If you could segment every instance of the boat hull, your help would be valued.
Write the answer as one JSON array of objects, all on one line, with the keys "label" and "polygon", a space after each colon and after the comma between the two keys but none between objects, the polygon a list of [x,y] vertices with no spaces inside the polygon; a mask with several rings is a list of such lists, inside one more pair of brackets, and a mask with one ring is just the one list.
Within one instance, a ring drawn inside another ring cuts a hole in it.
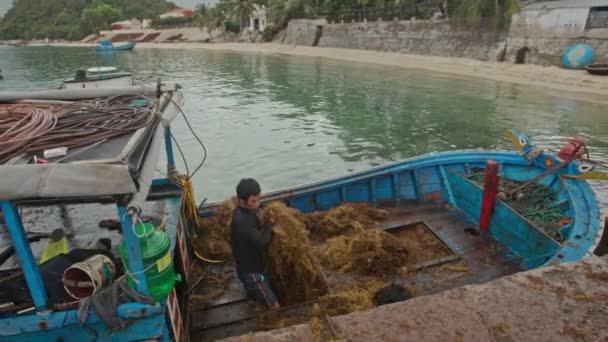
[{"label": "boat hull", "polygon": [[81,81],[69,80],[71,81],[64,81],[62,89],[72,89],[95,88],[124,88],[133,86],[133,80],[130,74],[119,77],[115,77],[102,79],[96,79]]},{"label": "boat hull", "polygon": [[[330,209],[344,202],[357,202],[368,201],[381,206],[393,206],[406,201],[413,201],[418,203],[433,202],[448,205],[461,211],[473,225],[478,225],[483,189],[466,178],[472,169],[484,169],[487,161],[493,159],[500,163],[500,176],[523,183],[546,171],[542,160],[532,164],[518,152],[508,151],[466,150],[430,154],[365,170],[340,177],[277,191],[265,195],[264,201],[280,200],[303,212]],[[532,268],[551,263],[579,260],[593,252],[603,234],[598,205],[594,194],[586,181],[563,177],[569,170],[565,170],[545,177],[539,182],[555,190],[559,202],[572,222],[562,228],[564,239],[559,243],[499,199],[489,228],[493,237],[508,246],[526,268]],[[202,208],[201,215],[206,216],[212,213],[217,203]]]},{"label": "boat hull", "polygon": [[96,52],[104,52],[123,51],[128,51],[134,49],[136,45],[136,43],[129,43],[127,44],[115,46],[96,46]]}]

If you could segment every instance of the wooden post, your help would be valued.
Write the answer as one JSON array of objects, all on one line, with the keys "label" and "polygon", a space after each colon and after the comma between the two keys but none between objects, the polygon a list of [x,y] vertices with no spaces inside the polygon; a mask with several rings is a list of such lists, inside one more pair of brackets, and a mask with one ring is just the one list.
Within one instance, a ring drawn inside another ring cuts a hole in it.
[{"label": "wooden post", "polygon": [[480,218],[480,231],[485,232],[489,230],[490,222],[498,192],[498,185],[499,181],[498,172],[498,162],[495,160],[488,160],[486,164],[484,183],[482,206]]}]

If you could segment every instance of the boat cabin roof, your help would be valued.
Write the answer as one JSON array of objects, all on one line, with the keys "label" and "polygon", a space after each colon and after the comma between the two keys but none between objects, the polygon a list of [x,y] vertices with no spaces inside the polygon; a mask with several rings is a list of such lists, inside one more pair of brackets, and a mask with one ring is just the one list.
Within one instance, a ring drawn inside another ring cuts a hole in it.
[{"label": "boat cabin roof", "polygon": [[[101,198],[115,196],[137,194],[143,190],[140,184],[150,184],[155,171],[160,151],[163,147],[165,127],[161,122],[170,122],[178,112],[177,105],[182,103],[184,97],[178,92],[163,92],[158,105],[162,114],[151,119],[145,126],[125,134],[94,142],[86,146],[68,148],[66,155],[44,158],[42,151],[26,152],[22,158],[13,158],[0,166],[0,186],[3,190],[0,196],[0,200],[8,200],[32,203],[42,205],[50,203],[64,203],[69,200],[80,202],[87,198],[94,202]],[[54,114],[59,118],[73,108],[74,101],[62,101],[64,108]],[[35,101],[33,102],[20,102],[36,106],[47,106],[54,101]],[[113,91],[117,96],[122,89],[104,90],[89,92],[94,95]],[[61,90],[55,92],[63,95],[68,92],[79,94],[80,90]],[[139,89],[139,94],[149,94],[144,87],[131,87]],[[45,159],[47,163],[35,163],[34,157]],[[148,114],[154,117],[154,109]],[[146,97],[154,102],[154,97]]]},{"label": "boat cabin roof", "polygon": [[103,66],[105,67],[96,67],[87,69],[87,73],[93,75],[104,74],[117,72],[118,69],[115,67],[107,66]]}]

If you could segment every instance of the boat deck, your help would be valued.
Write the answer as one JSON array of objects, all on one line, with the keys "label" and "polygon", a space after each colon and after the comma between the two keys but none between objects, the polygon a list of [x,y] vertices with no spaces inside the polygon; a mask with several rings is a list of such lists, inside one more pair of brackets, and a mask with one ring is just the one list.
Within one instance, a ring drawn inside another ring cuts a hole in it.
[{"label": "boat deck", "polygon": [[[484,235],[479,235],[472,224],[468,222],[461,212],[450,207],[431,204],[408,203],[384,209],[389,210],[390,216],[381,223],[381,228],[395,235],[407,246],[410,253],[409,260],[400,273],[392,280],[399,280],[414,292],[416,296],[432,294],[448,289],[468,284],[481,283],[523,270],[519,260],[502,244]],[[207,274],[213,279],[221,278],[225,291],[220,289],[219,285],[205,284],[192,298],[192,318],[191,332],[193,341],[206,341],[244,334],[251,331],[266,330],[263,314],[265,310],[247,299],[243,288],[234,271],[234,264],[210,266]],[[289,319],[304,315],[311,310],[312,302],[283,308],[279,313],[283,322],[289,326]],[[343,275],[323,269],[330,291],[343,279]],[[221,294],[220,298],[210,299],[217,296],[218,290]]]}]

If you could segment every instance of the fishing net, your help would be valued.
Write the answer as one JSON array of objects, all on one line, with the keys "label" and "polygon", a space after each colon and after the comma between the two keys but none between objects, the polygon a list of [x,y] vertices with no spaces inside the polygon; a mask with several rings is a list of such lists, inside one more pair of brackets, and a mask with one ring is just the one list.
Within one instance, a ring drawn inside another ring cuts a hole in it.
[{"label": "fishing net", "polygon": [[271,282],[281,303],[286,305],[304,302],[318,297],[327,291],[327,287],[320,270],[313,258],[313,249],[309,239],[303,215],[296,209],[288,208],[283,202],[274,202],[263,209],[263,222],[273,225],[274,235],[268,251],[268,265]]},{"label": "fishing net", "polygon": [[[564,238],[561,233],[560,227],[564,225],[566,214],[561,208],[557,207],[557,194],[550,188],[537,182],[524,188],[512,197],[505,196],[503,200],[505,203],[515,210],[552,238],[559,242],[563,242]],[[505,194],[522,185],[523,183],[500,177],[499,192]],[[476,170],[467,177],[483,188],[485,173],[483,170]]]},{"label": "fishing net", "polygon": [[331,269],[343,272],[349,272],[353,271],[361,275],[366,275],[375,276],[383,278],[394,275],[398,272],[401,267],[406,263],[408,255],[407,247],[394,236],[381,230],[371,229],[373,230],[359,230],[355,233],[345,236],[341,236],[328,240],[325,246],[321,249],[320,258],[323,264]]},{"label": "fishing net", "polygon": [[314,212],[306,215],[307,225],[308,229],[313,240],[321,242],[329,238],[353,232],[377,227],[379,221],[383,220],[388,216],[388,212],[377,208],[369,203],[365,202],[363,203],[350,203],[341,205],[328,211]]}]

